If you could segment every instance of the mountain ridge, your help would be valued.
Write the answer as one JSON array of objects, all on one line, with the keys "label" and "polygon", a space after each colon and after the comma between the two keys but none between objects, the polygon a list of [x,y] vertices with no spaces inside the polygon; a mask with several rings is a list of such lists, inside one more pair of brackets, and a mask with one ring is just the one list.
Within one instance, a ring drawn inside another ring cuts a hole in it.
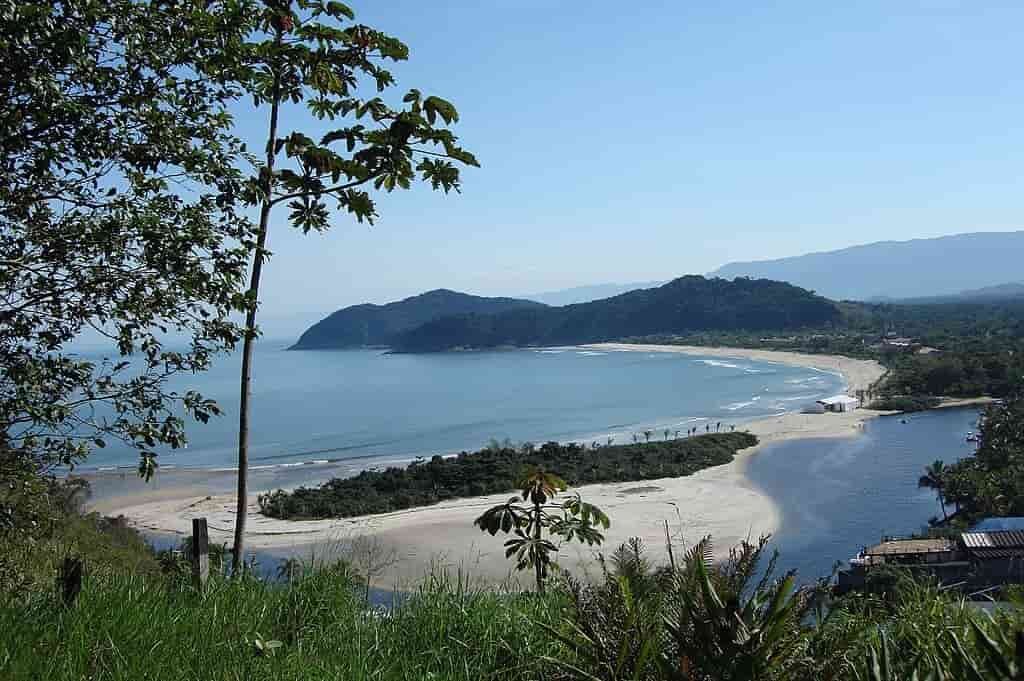
[{"label": "mountain ridge", "polygon": [[491,315],[467,314],[441,317],[400,334],[392,348],[399,352],[434,352],[454,349],[565,345],[605,341],[634,336],[681,333],[704,330],[780,330],[823,325],[837,321],[842,313],[834,302],[785,282],[739,278],[733,281],[688,274],[655,288],[639,289],[601,300],[564,306],[517,309]]},{"label": "mountain ridge", "polygon": [[976,232],[901,241],[891,240],[768,260],[727,263],[708,275],[726,278],[745,276],[785,281],[833,299],[868,300],[874,298],[901,299],[954,295],[962,291],[996,285],[1020,279],[1019,254],[1024,252],[1024,231],[1007,232]]}]

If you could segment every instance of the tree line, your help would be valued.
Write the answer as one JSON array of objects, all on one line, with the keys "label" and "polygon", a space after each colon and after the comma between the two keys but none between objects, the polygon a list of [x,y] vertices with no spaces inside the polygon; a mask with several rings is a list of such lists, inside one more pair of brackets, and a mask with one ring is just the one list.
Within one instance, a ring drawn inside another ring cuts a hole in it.
[{"label": "tree line", "polygon": [[550,442],[537,447],[498,446],[450,457],[435,456],[430,459],[413,462],[405,468],[391,467],[381,471],[364,471],[353,477],[333,479],[317,487],[301,487],[291,491],[280,490],[259,496],[261,512],[271,517],[289,519],[348,517],[388,512],[432,504],[451,499],[516,491],[525,470],[531,467],[556,472],[571,486],[595,483],[635,481],[689,475],[701,469],[730,462],[737,451],[757,443],[756,437],[746,432],[731,432],[624,445],[601,446],[597,449],[573,443],[565,444]]},{"label": "tree line", "polygon": [[[981,518],[990,517],[1024,516],[1024,397],[1017,395],[985,410],[977,437],[977,449],[973,455],[948,465],[938,460],[924,471],[918,485],[935,490],[941,510],[941,518],[936,518],[937,523],[966,528]],[[953,507],[952,514],[947,511],[949,506]]]}]

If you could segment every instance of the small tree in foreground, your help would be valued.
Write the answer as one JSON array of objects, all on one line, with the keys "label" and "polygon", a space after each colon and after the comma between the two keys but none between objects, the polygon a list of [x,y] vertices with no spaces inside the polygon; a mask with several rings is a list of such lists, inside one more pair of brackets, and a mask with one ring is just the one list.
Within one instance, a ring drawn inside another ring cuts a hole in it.
[{"label": "small tree in foreground", "polygon": [[604,537],[598,528],[608,529],[610,522],[608,518],[598,507],[582,501],[578,493],[560,503],[554,502],[554,497],[568,486],[556,475],[531,467],[521,483],[521,500],[530,504],[523,504],[518,497],[511,498],[508,502],[492,507],[475,520],[474,525],[493,536],[500,532],[515,535],[505,542],[507,558],[516,557],[518,570],[534,569],[537,591],[542,593],[550,567],[554,565],[553,556],[559,549],[551,539],[557,537],[565,541],[577,540],[588,545],[601,544]]},{"label": "small tree in foreground", "polygon": [[[247,484],[252,365],[261,277],[266,258],[272,210],[285,204],[289,210],[287,223],[305,233],[327,231],[334,211],[373,225],[378,210],[370,189],[385,193],[410,188],[415,179],[426,181],[434,190],[459,191],[459,167],[479,165],[472,154],[458,146],[456,136],[446,127],[458,121],[457,111],[449,101],[410,89],[394,109],[379,95],[396,83],[384,63],[405,61],[409,49],[396,39],[355,22],[352,10],[336,0],[260,0],[256,31],[243,49],[251,68],[242,76],[256,107],[269,110],[263,160],[253,157],[257,170],[247,187],[246,200],[259,207],[259,221],[248,290],[240,382],[237,500],[233,568],[237,572],[243,555],[248,501]],[[301,130],[284,131],[301,104],[321,124],[304,126],[305,132],[329,123],[333,128],[316,140]]]}]

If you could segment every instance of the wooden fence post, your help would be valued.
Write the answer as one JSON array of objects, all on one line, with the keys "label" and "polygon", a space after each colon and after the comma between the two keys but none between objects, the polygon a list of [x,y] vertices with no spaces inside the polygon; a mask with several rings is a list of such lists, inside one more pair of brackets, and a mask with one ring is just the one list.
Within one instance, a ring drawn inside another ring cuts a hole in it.
[{"label": "wooden fence post", "polygon": [[84,568],[81,558],[66,557],[63,561],[61,566],[58,580],[61,592],[61,596],[65,607],[71,608],[82,588],[83,568]]},{"label": "wooden fence post", "polygon": [[194,586],[199,590],[203,589],[209,575],[209,546],[207,522],[207,518],[193,518],[192,523],[192,551],[191,560]]}]

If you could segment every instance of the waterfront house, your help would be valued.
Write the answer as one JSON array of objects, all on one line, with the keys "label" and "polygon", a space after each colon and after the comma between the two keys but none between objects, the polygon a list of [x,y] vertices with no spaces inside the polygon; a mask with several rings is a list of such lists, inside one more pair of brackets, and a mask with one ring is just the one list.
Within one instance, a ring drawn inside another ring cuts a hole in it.
[{"label": "waterfront house", "polygon": [[840,593],[864,587],[870,572],[881,566],[904,567],[936,578],[940,583],[957,586],[969,593],[978,592],[999,585],[1024,583],[1024,518],[990,518],[980,522],[969,530],[955,537],[913,538],[887,538],[878,544],[863,548],[850,562],[849,569],[839,571],[837,589]]},{"label": "waterfront house", "polygon": [[842,412],[853,411],[861,406],[860,402],[857,398],[846,395],[838,395],[821,399],[816,402],[823,407],[824,411],[837,412]]}]

